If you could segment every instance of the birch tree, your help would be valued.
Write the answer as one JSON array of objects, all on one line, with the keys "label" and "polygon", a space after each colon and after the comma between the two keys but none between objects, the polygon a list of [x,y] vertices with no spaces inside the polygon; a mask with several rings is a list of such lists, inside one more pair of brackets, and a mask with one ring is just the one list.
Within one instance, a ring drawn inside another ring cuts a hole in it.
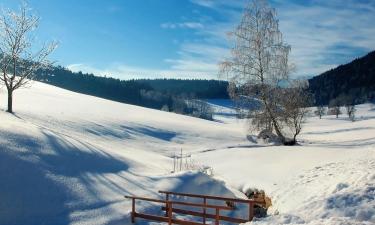
[{"label": "birch tree", "polygon": [[13,94],[16,89],[25,86],[34,78],[36,70],[50,66],[50,62],[47,60],[47,56],[51,54],[57,45],[55,42],[42,44],[42,46],[38,49],[35,43],[35,38],[33,34],[38,26],[40,18],[37,16],[30,13],[30,10],[24,2],[20,7],[19,11],[3,10],[0,19],[0,57],[1,74],[0,79],[4,84],[7,90],[8,98],[8,106],[7,111],[13,114]]},{"label": "birch tree", "polygon": [[291,48],[283,40],[276,15],[276,11],[270,7],[266,0],[253,0],[246,7],[240,23],[230,35],[234,40],[234,45],[231,50],[231,57],[221,63],[221,69],[220,74],[229,81],[229,89],[231,98],[243,98],[247,99],[255,98],[260,100],[262,104],[261,109],[250,112],[252,120],[253,126],[257,128],[265,128],[275,132],[283,143],[287,142],[286,138],[283,132],[284,125],[287,125],[283,121],[283,115],[280,110],[282,101],[280,94],[282,91],[283,82],[288,81],[292,67],[289,63],[289,55]]}]

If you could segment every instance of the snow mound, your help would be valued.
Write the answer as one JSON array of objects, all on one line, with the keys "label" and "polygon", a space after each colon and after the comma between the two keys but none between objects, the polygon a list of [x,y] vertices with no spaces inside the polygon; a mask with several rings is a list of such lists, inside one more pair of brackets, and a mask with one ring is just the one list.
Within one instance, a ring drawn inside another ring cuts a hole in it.
[{"label": "snow mound", "polygon": [[306,171],[303,176],[301,175],[284,183],[285,187],[272,193],[271,194],[275,203],[274,208],[286,213],[269,217],[266,220],[258,221],[254,224],[356,224],[375,224],[375,160],[371,159],[351,160],[340,163],[331,163]]}]

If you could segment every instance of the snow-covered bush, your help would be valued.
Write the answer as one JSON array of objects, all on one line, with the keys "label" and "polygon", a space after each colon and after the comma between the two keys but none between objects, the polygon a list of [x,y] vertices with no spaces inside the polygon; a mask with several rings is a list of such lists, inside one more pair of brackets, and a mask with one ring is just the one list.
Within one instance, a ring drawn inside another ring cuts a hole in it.
[{"label": "snow-covered bush", "polygon": [[271,131],[269,130],[263,130],[258,134],[257,138],[259,142],[260,141],[264,143],[271,144],[280,144],[282,143],[279,137]]}]

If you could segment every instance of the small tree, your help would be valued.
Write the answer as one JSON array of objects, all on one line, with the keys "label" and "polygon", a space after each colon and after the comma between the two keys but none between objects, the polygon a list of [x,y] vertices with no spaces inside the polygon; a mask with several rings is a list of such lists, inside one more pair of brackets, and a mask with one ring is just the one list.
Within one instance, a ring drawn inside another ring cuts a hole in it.
[{"label": "small tree", "polygon": [[13,112],[13,93],[15,90],[28,84],[35,74],[36,71],[41,68],[48,67],[51,63],[45,58],[57,47],[56,43],[45,44],[37,51],[35,51],[34,40],[32,34],[34,30],[38,27],[39,21],[39,17],[34,15],[29,14],[29,9],[26,4],[22,4],[18,13],[10,10],[4,11],[0,19],[0,59],[1,73],[0,80],[5,84],[8,95],[8,107],[7,111],[11,113]]},{"label": "small tree", "polygon": [[346,104],[345,106],[347,114],[350,120],[353,122],[355,121],[355,115],[356,109],[354,104]]},{"label": "small tree", "polygon": [[315,115],[319,116],[320,120],[324,114],[325,116],[326,111],[325,107],[321,105],[319,106],[317,106],[315,113],[314,111]]},{"label": "small tree", "polygon": [[190,100],[189,103],[189,107],[192,111],[192,115],[195,117],[196,117],[208,120],[213,120],[213,110],[211,106],[206,102],[201,100]]},{"label": "small tree", "polygon": [[302,126],[305,121],[306,117],[309,112],[308,106],[310,106],[312,101],[312,97],[309,92],[306,91],[307,87],[307,83],[304,83],[300,81],[294,81],[289,88],[284,89],[282,95],[283,101],[281,101],[281,110],[283,114],[283,119],[287,127],[291,133],[292,139],[284,143],[284,144],[288,145],[292,145],[296,144],[296,138],[302,130]]},{"label": "small tree", "polygon": [[338,99],[334,99],[330,101],[329,106],[329,114],[332,115],[336,115],[336,118],[338,118],[341,113],[342,115],[341,108],[341,103]]},{"label": "small tree", "polygon": [[341,97],[342,101],[344,104],[346,111],[347,114],[349,118],[353,123],[355,119],[355,111],[356,113],[355,102],[354,97],[349,95],[346,95]]},{"label": "small tree", "polygon": [[167,104],[166,104],[162,106],[161,111],[169,112],[169,108]]}]

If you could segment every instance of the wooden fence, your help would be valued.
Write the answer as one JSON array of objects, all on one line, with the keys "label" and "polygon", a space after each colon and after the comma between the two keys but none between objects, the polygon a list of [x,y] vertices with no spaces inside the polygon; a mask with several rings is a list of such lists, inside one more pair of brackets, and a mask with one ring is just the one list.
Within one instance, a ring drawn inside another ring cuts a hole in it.
[{"label": "wooden fence", "polygon": [[[251,221],[254,216],[254,205],[264,205],[264,202],[250,199],[246,199],[230,198],[215,196],[184,193],[161,191],[158,192],[165,195],[165,200],[163,200],[132,196],[125,196],[125,198],[131,199],[132,203],[131,222],[135,224],[135,218],[141,218],[143,219],[161,222],[165,222],[169,224],[196,225],[202,225],[206,224],[207,219],[212,219],[215,221],[215,225],[219,225],[221,220],[234,223],[243,223]],[[165,211],[165,216],[149,215],[151,214],[140,213],[136,211],[136,200],[158,203],[162,204],[161,210]],[[248,214],[246,219],[236,218],[220,215],[220,211],[230,211],[235,209],[235,204],[237,203],[248,204]],[[173,217],[173,213],[202,217],[202,223],[198,222],[188,221],[176,219]],[[201,199],[203,203],[194,203],[182,201],[170,201],[170,196],[180,196]],[[200,209],[200,211],[194,211],[175,207],[177,206],[186,206]],[[224,203],[219,205],[213,204],[207,204],[208,200],[222,201]],[[208,209],[214,210],[215,214],[208,213]]]}]

